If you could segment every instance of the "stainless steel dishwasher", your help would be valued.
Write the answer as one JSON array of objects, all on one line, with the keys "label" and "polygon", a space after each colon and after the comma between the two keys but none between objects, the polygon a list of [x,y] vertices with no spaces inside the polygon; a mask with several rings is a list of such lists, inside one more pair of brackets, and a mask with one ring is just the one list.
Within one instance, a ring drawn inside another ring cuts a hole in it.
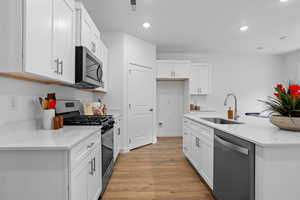
[{"label": "stainless steel dishwasher", "polygon": [[255,200],[255,145],[252,143],[233,136],[229,134],[215,129],[214,144],[214,195],[217,200]]}]

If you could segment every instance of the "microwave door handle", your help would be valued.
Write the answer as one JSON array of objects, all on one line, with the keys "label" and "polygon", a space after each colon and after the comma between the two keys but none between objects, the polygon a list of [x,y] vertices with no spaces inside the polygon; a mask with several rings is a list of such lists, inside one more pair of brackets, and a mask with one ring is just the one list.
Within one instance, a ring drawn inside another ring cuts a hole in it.
[{"label": "microwave door handle", "polygon": [[[103,81],[101,80],[103,76],[103,71],[101,67],[101,65],[99,65],[97,71],[97,77],[99,82]],[[101,77],[99,77],[99,72],[101,69]]]}]

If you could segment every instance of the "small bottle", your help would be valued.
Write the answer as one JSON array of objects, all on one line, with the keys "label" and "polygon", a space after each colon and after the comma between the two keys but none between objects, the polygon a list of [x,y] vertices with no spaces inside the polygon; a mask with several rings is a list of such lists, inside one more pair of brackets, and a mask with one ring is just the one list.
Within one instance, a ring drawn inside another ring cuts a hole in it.
[{"label": "small bottle", "polygon": [[231,108],[230,106],[229,109],[227,112],[228,118],[229,120],[233,120],[234,118],[234,112]]}]

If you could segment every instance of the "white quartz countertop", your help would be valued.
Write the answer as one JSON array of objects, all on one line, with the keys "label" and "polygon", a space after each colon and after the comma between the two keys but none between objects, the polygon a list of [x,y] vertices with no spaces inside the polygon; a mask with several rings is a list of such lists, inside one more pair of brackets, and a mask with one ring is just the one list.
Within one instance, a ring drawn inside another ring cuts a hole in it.
[{"label": "white quartz countertop", "polygon": [[57,130],[47,130],[25,129],[21,129],[17,127],[16,128],[4,129],[1,130],[0,126],[0,150],[68,150],[70,149],[80,142],[93,134],[101,129],[101,126],[65,126],[64,128]]},{"label": "white quartz countertop", "polygon": [[201,119],[207,117],[216,117],[225,118],[224,115],[216,113],[192,113],[184,115],[185,117],[192,120],[216,129],[220,130],[238,137],[256,144],[257,145],[266,147],[279,146],[286,147],[296,145],[300,145],[300,132],[297,132],[281,130],[275,126],[270,123],[268,118],[259,118],[248,116],[242,116],[238,121],[245,123],[243,124],[230,124],[232,125],[217,124]]}]

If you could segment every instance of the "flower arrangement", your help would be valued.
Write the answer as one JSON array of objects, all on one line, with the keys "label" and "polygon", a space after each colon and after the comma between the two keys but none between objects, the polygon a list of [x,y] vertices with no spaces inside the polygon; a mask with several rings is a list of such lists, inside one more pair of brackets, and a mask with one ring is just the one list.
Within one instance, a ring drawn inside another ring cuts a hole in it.
[{"label": "flower arrangement", "polygon": [[267,111],[271,111],[271,114],[279,115],[289,117],[300,117],[300,85],[294,84],[290,84],[288,88],[285,88],[282,84],[278,84],[275,88],[275,92],[273,97],[268,97],[268,101],[261,101],[264,102],[267,106]]}]

